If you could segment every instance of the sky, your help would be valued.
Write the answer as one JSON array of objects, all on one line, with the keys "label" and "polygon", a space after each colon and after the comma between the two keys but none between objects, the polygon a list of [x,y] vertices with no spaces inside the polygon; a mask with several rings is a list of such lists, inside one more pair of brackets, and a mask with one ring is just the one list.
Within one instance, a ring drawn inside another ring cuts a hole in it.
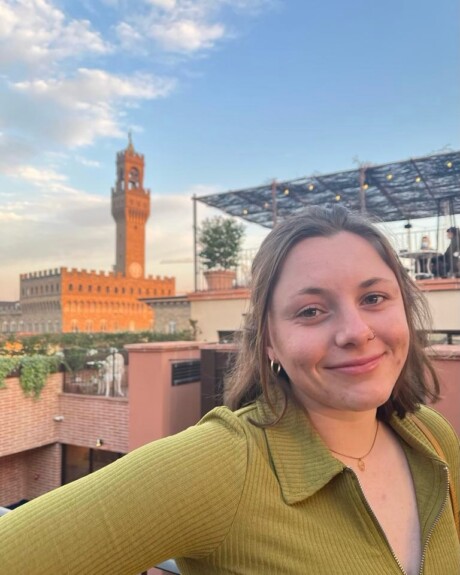
[{"label": "sky", "polygon": [[[354,168],[361,162],[379,164],[460,148],[460,3],[456,0],[388,0],[374,3],[365,0],[53,0],[0,0],[0,301],[19,298],[19,274],[64,266],[109,271],[115,262],[115,224],[110,213],[110,193],[115,181],[115,154],[126,147],[130,130],[136,150],[146,156],[145,186],[151,190],[151,212],[146,239],[146,272],[158,276],[175,276],[177,293],[193,290],[193,220],[192,197],[259,185],[276,178],[281,180]],[[247,226],[245,248],[255,248],[268,231],[253,224]],[[198,221],[216,213],[198,202]]]}]

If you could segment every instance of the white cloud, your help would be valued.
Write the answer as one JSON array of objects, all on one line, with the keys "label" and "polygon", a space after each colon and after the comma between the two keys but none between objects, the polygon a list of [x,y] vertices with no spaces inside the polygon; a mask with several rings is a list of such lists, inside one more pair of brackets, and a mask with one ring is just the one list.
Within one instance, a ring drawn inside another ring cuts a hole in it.
[{"label": "white cloud", "polygon": [[175,83],[172,79],[154,77],[149,74],[137,73],[130,76],[112,74],[103,70],[79,68],[73,77],[27,80],[10,84],[11,93],[0,94],[0,102],[5,112],[2,120],[6,128],[23,131],[34,139],[53,145],[75,147],[87,145],[102,137],[120,137],[126,129],[122,124],[122,114],[123,108],[138,102],[167,96],[174,89]]},{"label": "white cloud", "polygon": [[116,75],[102,70],[95,69],[79,68],[74,77],[70,78],[16,82],[12,86],[15,90],[29,93],[39,97],[46,97],[55,101],[60,104],[70,108],[84,109],[86,105],[91,105],[97,103],[101,104],[115,100],[130,99],[151,99],[166,96],[171,90],[174,85],[174,81],[155,77],[149,74],[139,73],[129,76]]},{"label": "white cloud", "polygon": [[[176,79],[158,77],[151,73],[123,71],[145,64],[143,60],[129,60],[136,54],[155,56],[163,51],[184,55],[200,54],[231,36],[225,11],[249,12],[273,0],[138,0],[135,11],[130,0],[101,0],[85,13],[99,16],[104,3],[104,30],[84,19],[72,19],[64,12],[66,3],[50,0],[0,0],[0,244],[2,248],[2,273],[1,298],[17,297],[18,273],[63,265],[100,270],[111,268],[115,255],[115,225],[110,212],[110,198],[87,193],[79,188],[78,180],[70,182],[65,172],[72,161],[88,167],[99,167],[98,160],[69,153],[69,149],[93,144],[101,139],[121,137],[134,121],[130,116],[130,109],[157,98],[167,97],[175,88]],[[178,291],[193,288],[193,270],[191,264],[166,265],[159,262],[193,258],[193,205],[189,197],[218,191],[207,187],[196,187],[168,197],[152,196],[152,217],[147,226],[147,272],[153,274],[176,276]],[[200,204],[199,213],[204,215],[208,209]],[[119,44],[110,42],[114,32]]]},{"label": "white cloud", "polygon": [[164,9],[164,10],[171,11],[175,9],[177,4],[176,0],[146,0],[147,4]]},{"label": "white cloud", "polygon": [[142,47],[143,37],[141,33],[134,27],[126,22],[119,22],[115,27],[115,32],[121,45],[122,49],[127,49],[134,52],[141,52],[147,55],[147,50]]},{"label": "white cloud", "polygon": [[110,52],[113,48],[101,36],[97,31],[92,30],[91,23],[86,20],[68,20],[63,12],[46,0],[0,0],[0,69],[8,67],[14,64],[22,63],[31,66],[49,65],[59,60],[87,53],[101,54]]},{"label": "white cloud", "polygon": [[166,23],[154,24],[149,31],[149,34],[159,42],[165,50],[176,52],[193,52],[212,47],[216,40],[223,38],[225,34],[225,29],[223,25],[219,24],[209,24],[201,22],[197,22],[190,19],[182,19]]},{"label": "white cloud", "polygon": [[75,160],[79,163],[85,166],[93,168],[99,168],[101,165],[99,161],[93,160],[77,155],[76,157],[75,155]]},{"label": "white cloud", "polygon": [[153,39],[158,47],[163,51],[181,54],[192,54],[213,48],[217,42],[235,35],[225,23],[226,19],[226,11],[253,14],[260,12],[264,7],[269,7],[277,0],[144,0],[145,9],[135,14],[127,10],[123,21],[117,25],[116,32],[122,45],[138,50],[143,41],[144,48],[148,46],[148,40]]},{"label": "white cloud", "polygon": [[52,170],[45,169],[41,169],[31,166],[19,166],[9,175],[19,178],[36,185],[45,185],[47,186],[54,183],[66,181],[67,177]]}]

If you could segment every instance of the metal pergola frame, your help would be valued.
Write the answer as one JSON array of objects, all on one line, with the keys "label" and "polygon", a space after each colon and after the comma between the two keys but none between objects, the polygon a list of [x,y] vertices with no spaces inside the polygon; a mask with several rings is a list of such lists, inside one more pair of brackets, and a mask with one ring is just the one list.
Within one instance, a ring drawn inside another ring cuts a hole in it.
[{"label": "metal pergola frame", "polygon": [[197,197],[197,201],[221,210],[226,213],[269,228],[279,219],[286,217],[310,205],[322,205],[334,203],[340,203],[352,210],[366,213],[380,221],[397,221],[436,216],[445,208],[453,213],[460,213],[460,150],[380,165],[364,165],[357,169],[321,175],[317,174],[296,179],[270,183],[264,185]]},{"label": "metal pergola frame", "polygon": [[194,196],[194,213],[195,277],[197,266],[197,246],[196,201],[218,209],[229,215],[270,228],[279,220],[283,219],[312,205],[328,205],[339,203],[351,210],[366,214],[375,221],[385,222],[406,220],[409,226],[412,219],[460,214],[460,151],[450,151],[401,161],[378,165],[363,164],[356,169],[325,174],[315,174],[291,180],[277,181],[258,186],[203,196]]}]

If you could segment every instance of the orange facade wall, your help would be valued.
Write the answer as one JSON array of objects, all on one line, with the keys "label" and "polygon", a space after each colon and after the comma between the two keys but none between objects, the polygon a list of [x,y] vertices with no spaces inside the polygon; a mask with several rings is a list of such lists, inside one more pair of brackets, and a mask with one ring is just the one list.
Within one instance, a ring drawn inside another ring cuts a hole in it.
[{"label": "orange facade wall", "polygon": [[61,267],[61,290],[62,332],[76,331],[87,332],[139,331],[152,329],[154,317],[152,308],[138,299],[147,297],[175,295],[175,278],[150,277],[135,279],[118,274],[88,271],[69,270]]}]

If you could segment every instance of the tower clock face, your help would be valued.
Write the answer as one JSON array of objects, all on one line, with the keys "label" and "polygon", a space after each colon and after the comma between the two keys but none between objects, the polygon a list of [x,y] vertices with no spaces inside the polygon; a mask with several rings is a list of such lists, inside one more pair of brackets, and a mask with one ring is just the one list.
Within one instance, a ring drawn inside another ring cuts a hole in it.
[{"label": "tower clock face", "polygon": [[141,277],[142,273],[142,267],[139,263],[135,262],[132,262],[128,268],[129,276],[136,279]]}]

